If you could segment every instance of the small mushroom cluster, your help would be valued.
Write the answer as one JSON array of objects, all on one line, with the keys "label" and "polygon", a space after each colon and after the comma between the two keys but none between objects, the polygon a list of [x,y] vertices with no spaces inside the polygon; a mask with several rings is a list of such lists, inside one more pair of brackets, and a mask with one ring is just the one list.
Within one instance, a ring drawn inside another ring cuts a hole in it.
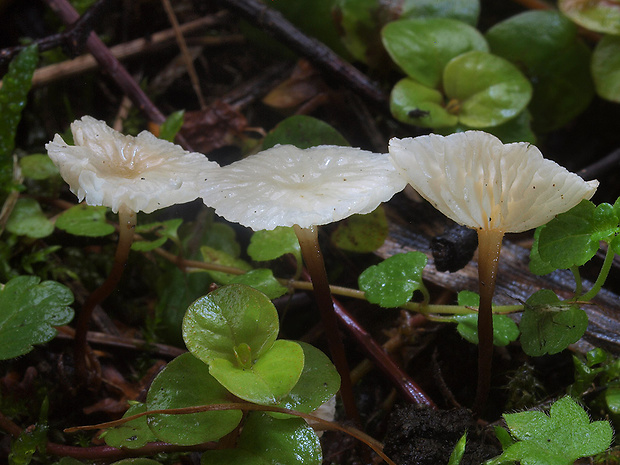
[{"label": "small mushroom cluster", "polygon": [[136,211],[149,212],[177,203],[190,201],[199,196],[221,216],[256,230],[293,225],[300,241],[304,259],[311,275],[334,362],[343,377],[343,390],[351,390],[342,341],[339,333],[317,235],[317,226],[341,220],[353,214],[369,213],[409,184],[440,211],[458,223],[477,230],[479,238],[479,280],[481,299],[479,311],[479,389],[476,403],[482,402],[486,395],[492,350],[492,319],[491,306],[502,239],[505,232],[519,232],[535,228],[594,194],[598,182],[587,182],[553,162],[545,159],[537,148],[527,143],[504,144],[494,136],[480,131],[470,131],[445,136],[431,135],[390,141],[388,154],[377,154],[350,147],[318,146],[303,150],[290,145],[277,146],[224,167],[210,161],[202,154],[188,152],[143,131],[137,137],[125,136],[92,117],[85,117],[71,125],[76,146],[67,145],[58,134],[47,146],[48,153],[77,197],[91,205],[105,205],[118,212],[121,223],[130,225],[122,229],[119,244],[128,253],[131,237],[123,239],[123,229],[134,229]]}]

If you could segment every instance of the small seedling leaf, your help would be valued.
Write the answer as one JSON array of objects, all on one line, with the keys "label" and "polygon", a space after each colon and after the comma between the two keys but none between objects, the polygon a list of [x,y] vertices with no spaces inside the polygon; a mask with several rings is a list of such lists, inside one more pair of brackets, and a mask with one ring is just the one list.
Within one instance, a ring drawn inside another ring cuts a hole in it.
[{"label": "small seedling leaf", "polygon": [[467,432],[465,432],[457,442],[454,449],[449,458],[448,465],[459,465],[464,455],[466,446],[467,438]]},{"label": "small seedling leaf", "polygon": [[235,349],[241,343],[247,344],[251,349],[253,358],[258,359],[271,348],[278,334],[279,326],[277,311],[269,298],[259,291],[242,284],[234,284],[219,288],[195,301],[187,310],[183,323],[183,337],[189,351],[202,361],[209,364],[216,359],[225,359],[233,365],[237,363]]},{"label": "small seedling leaf", "polygon": [[302,149],[320,145],[331,145],[348,146],[349,144],[345,138],[335,129],[331,126],[323,121],[306,115],[296,115],[285,119],[276,126],[265,138],[263,142],[263,150],[267,149],[279,144],[282,145],[290,144]]},{"label": "small seedling leaf", "polygon": [[304,353],[300,345],[292,341],[278,340],[273,343],[270,349],[257,356],[252,352],[245,351],[250,357],[249,363],[245,360],[232,362],[228,359],[218,358],[209,361],[209,371],[214,378],[234,395],[246,401],[264,405],[277,405],[283,398],[289,394],[298,381],[302,372],[304,364]]},{"label": "small seedling leaf", "polygon": [[106,214],[109,208],[101,206],[92,206],[84,204],[79,204],[70,208],[59,215],[55,223],[56,227],[69,233],[78,236],[99,237],[111,234],[115,231],[114,226],[106,222]]},{"label": "small seedling leaf", "polygon": [[383,245],[388,235],[388,225],[384,209],[380,206],[372,212],[364,215],[353,215],[340,222],[331,236],[331,240],[334,245],[343,250],[360,253],[369,253],[374,251]]},{"label": "small seedling leaf", "polygon": [[44,214],[39,204],[35,199],[29,198],[19,198],[16,203],[14,208],[6,224],[6,230],[14,234],[26,236],[32,238],[37,239],[49,236],[54,231],[54,226]]},{"label": "small seedling leaf", "polygon": [[576,305],[560,301],[553,291],[544,289],[535,293],[527,300],[520,324],[521,335],[520,342],[525,353],[531,356],[538,356],[558,353],[582,337],[588,325],[588,318],[586,313]]},{"label": "small seedling leaf", "polygon": [[40,278],[32,276],[19,276],[8,281],[0,291],[0,341],[0,360],[10,359],[30,352],[35,344],[45,343],[54,338],[57,333],[53,327],[69,323],[75,314],[69,306],[73,303],[73,296],[70,290],[62,284],[52,281],[45,281],[40,283]]},{"label": "small seedling leaf", "polygon": [[422,273],[427,261],[426,255],[420,252],[408,252],[395,255],[378,264],[367,268],[359,277],[358,281],[360,289],[365,292],[369,302],[388,308],[400,306],[411,300],[415,290],[420,289],[422,282]]},{"label": "small seedling leaf", "polygon": [[244,284],[262,292],[270,299],[275,299],[287,293],[288,289],[280,284],[274,276],[272,269],[263,268],[261,269],[254,269],[242,275],[239,275],[230,280],[229,284]]},{"label": "small seedling leaf", "polygon": [[[146,415],[132,420],[117,427],[106,430],[102,435],[106,443],[111,447],[133,449],[142,447],[149,442],[154,442],[158,439],[148,427]],[[123,418],[146,412],[146,404],[142,403],[138,403],[131,406],[123,416]]]},{"label": "small seedling leaf", "polygon": [[276,259],[288,253],[293,254],[297,262],[301,262],[301,250],[298,239],[292,227],[277,227],[272,230],[261,230],[257,231],[252,235],[247,251],[249,256],[256,261],[267,261]]},{"label": "small seedling leaf", "polygon": [[[148,392],[146,404],[149,411],[154,410],[180,408],[230,402],[234,399],[209,373],[207,365],[189,353],[185,353],[169,363],[153,382]],[[175,444],[184,445],[192,445],[217,440],[234,429],[239,423],[242,417],[242,412],[235,410],[226,410],[178,415],[162,414],[155,414],[147,416],[147,423],[152,432],[161,440]]]},{"label": "small seedling leaf", "polygon": [[174,139],[181,128],[183,124],[184,118],[184,110],[179,110],[169,115],[161,126],[160,129],[159,138],[166,140],[170,142],[174,142]]},{"label": "small seedling leaf", "polygon": [[555,402],[551,407],[549,414],[538,411],[529,411],[504,415],[508,429],[517,442],[507,448],[502,455],[486,463],[492,465],[514,461],[518,461],[523,465],[571,465],[579,458],[594,455],[604,451],[610,446],[613,434],[613,430],[607,421],[599,421],[591,422],[585,410],[569,397],[564,397]]}]

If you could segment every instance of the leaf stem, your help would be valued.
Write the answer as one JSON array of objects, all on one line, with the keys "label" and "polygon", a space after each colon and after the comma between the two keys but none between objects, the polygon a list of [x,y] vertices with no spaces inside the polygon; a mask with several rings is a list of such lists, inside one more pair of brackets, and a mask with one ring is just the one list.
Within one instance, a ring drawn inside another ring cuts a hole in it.
[{"label": "leaf stem", "polygon": [[577,300],[587,301],[591,300],[596,296],[603,286],[610,271],[611,267],[613,263],[613,259],[615,254],[612,248],[607,243],[607,249],[605,258],[602,266],[598,276],[592,288],[586,293],[580,296]]},{"label": "leaf stem", "polygon": [[574,277],[575,281],[575,290],[574,294],[575,296],[575,300],[577,300],[581,294],[583,290],[582,282],[581,277],[579,271],[579,267],[573,265],[570,269]]}]

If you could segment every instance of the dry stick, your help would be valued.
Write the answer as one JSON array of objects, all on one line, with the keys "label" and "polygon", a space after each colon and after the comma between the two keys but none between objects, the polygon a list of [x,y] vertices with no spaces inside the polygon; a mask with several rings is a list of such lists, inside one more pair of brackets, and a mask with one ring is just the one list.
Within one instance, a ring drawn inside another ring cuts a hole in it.
[{"label": "dry stick", "polygon": [[604,176],[616,170],[620,167],[620,147],[607,155],[598,161],[580,170],[577,174],[586,180],[596,179]]},{"label": "dry stick", "polygon": [[361,422],[354,397],[349,367],[346,359],[345,348],[339,331],[337,318],[334,307],[322,253],[318,244],[318,238],[317,227],[301,228],[295,224],[294,228],[300,244],[302,254],[313,284],[315,298],[320,312],[322,325],[325,332],[330,352],[334,363],[341,377],[341,383],[340,392],[346,414],[352,420],[361,425]]},{"label": "dry stick", "polygon": [[175,32],[177,43],[181,51],[186,67],[189,76],[195,93],[198,99],[201,110],[205,109],[206,105],[200,86],[198,77],[184,37],[180,29],[179,24],[170,1],[171,0],[162,0],[163,5],[170,22]]},{"label": "dry stick", "polygon": [[479,245],[478,254],[478,263],[480,302],[478,314],[478,334],[479,338],[478,355],[478,379],[476,395],[472,409],[474,413],[479,416],[486,402],[490,388],[493,350],[493,336],[492,301],[494,293],[503,235],[503,231],[495,229],[479,229],[478,234]]},{"label": "dry stick", "polygon": [[347,87],[379,104],[385,106],[388,100],[386,95],[377,84],[352,65],[344,60],[321,42],[302,33],[278,12],[269,8],[258,0],[222,0],[225,5],[241,14],[246,19],[282,42],[294,51],[308,59],[319,69],[334,77]]},{"label": "dry stick", "polygon": [[[134,105],[146,114],[149,119],[158,124],[165,122],[165,117],[139,86],[129,73],[117,59],[112,54],[94,32],[91,32],[87,41],[87,47],[97,61],[109,74],[115,81],[126,95],[133,101]],[[75,22],[80,16],[67,0],[45,0],[48,5],[58,16],[65,24],[69,25]],[[192,149],[182,136],[177,135],[178,142],[187,150],[192,151]]]},{"label": "dry stick", "polygon": [[111,294],[117,286],[123,273],[133,239],[137,217],[135,212],[129,210],[122,205],[119,211],[119,240],[114,259],[113,267],[106,281],[97,289],[92,293],[82,307],[77,319],[74,345],[75,349],[75,362],[76,376],[79,382],[83,382],[87,381],[87,375],[86,356],[88,355],[87,334],[88,328],[94,308]]}]

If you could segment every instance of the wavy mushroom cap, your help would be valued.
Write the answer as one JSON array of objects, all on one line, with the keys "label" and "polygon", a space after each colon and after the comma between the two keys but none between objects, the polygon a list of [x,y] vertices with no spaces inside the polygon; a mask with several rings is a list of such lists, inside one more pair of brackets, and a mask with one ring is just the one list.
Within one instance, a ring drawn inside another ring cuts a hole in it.
[{"label": "wavy mushroom cap", "polygon": [[100,121],[87,115],[71,124],[75,146],[67,145],[60,135],[56,134],[53,140],[46,145],[50,158],[60,170],[60,174],[80,201],[85,199],[87,204],[110,207],[115,213],[123,205],[135,212],[141,211],[148,213],[174,204],[188,202],[198,197],[198,186],[211,179],[219,168],[218,164],[208,160],[203,154],[187,152],[179,146],[156,137],[146,130],[135,137],[121,134]]},{"label": "wavy mushroom cap", "polygon": [[296,224],[303,228],[335,222],[354,214],[369,213],[404,188],[406,182],[398,173],[386,154],[377,154],[356,148],[335,146],[319,146],[303,149],[290,145],[279,145],[221,168],[216,181],[203,188],[201,194],[206,205],[213,207],[218,215],[256,230],[273,229],[278,226],[291,226]]},{"label": "wavy mushroom cap", "polygon": [[591,198],[598,185],[598,181],[586,181],[551,160],[544,159],[538,148],[528,143],[503,144],[498,138],[482,131],[468,131],[447,136],[432,135],[390,141],[389,152],[394,163],[414,189],[444,214],[456,222],[469,227],[479,229],[496,229],[506,232],[522,232],[545,224],[555,216],[572,208],[582,200]]}]

